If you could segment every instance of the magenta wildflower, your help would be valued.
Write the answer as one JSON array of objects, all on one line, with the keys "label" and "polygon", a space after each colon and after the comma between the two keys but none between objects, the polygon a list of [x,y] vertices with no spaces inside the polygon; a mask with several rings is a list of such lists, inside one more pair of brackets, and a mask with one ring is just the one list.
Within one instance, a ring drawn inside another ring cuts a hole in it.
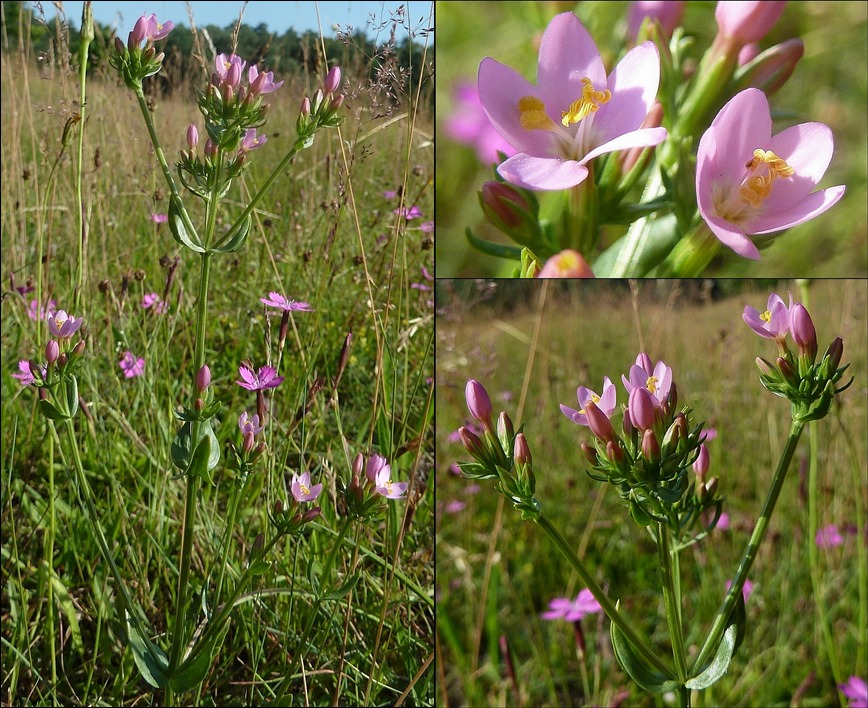
[{"label": "magenta wildflower", "polygon": [[33,299],[30,303],[28,309],[28,317],[33,320],[41,321],[53,316],[57,309],[57,304],[55,300],[49,300],[48,304],[44,307],[39,307],[37,300]]},{"label": "magenta wildflower", "polygon": [[799,124],[772,136],[772,121],[767,98],[761,90],[750,88],[737,94],[722,108],[700,140],[697,154],[696,191],[700,213],[710,229],[719,240],[741,256],[759,260],[759,250],[749,236],[773,233],[805,222],[826,211],[844,195],[845,186],[837,186],[813,192],[830,163],[834,145],[831,129],[820,123]]},{"label": "magenta wildflower", "polygon": [[142,376],[144,373],[145,360],[142,358],[137,358],[128,350],[124,352],[124,353],[119,365],[123,372],[126,378],[130,378]]},{"label": "magenta wildflower", "polygon": [[608,377],[604,377],[604,382],[601,395],[583,386],[577,387],[577,398],[580,408],[577,410],[561,404],[560,409],[562,413],[576,423],[585,426],[589,425],[585,409],[589,401],[593,401],[597,406],[607,417],[611,417],[616,405],[616,388]]},{"label": "magenta wildflower", "polygon": [[422,223],[419,228],[422,232],[429,233],[433,233],[435,228],[435,221],[428,221]]},{"label": "magenta wildflower", "polygon": [[329,96],[339,88],[341,80],[341,71],[339,67],[335,65],[328,73],[323,85],[323,91],[325,96]]},{"label": "magenta wildflower", "polygon": [[164,23],[160,23],[157,19],[156,14],[152,14],[147,17],[147,26],[145,36],[149,41],[157,41],[166,37],[172,30],[174,25],[172,21],[168,21]]},{"label": "magenta wildflower", "polygon": [[[12,377],[18,379],[22,386],[34,384],[36,380],[32,372],[31,363],[27,360],[19,360],[18,365],[19,373],[11,374]],[[43,368],[42,373],[43,378],[46,372]]]},{"label": "magenta wildflower", "polygon": [[850,708],[868,708],[868,685],[866,681],[856,676],[850,676],[847,682],[838,685],[839,690],[848,698]]},{"label": "magenta wildflower", "polygon": [[235,88],[240,80],[241,73],[246,65],[246,61],[234,54],[227,55],[222,53],[215,57],[215,66],[217,75],[222,83],[228,83]]},{"label": "magenta wildflower", "polygon": [[262,433],[263,427],[260,423],[259,415],[255,414],[250,418],[246,410],[239,416],[238,425],[243,436],[245,436],[249,433],[255,435]]},{"label": "magenta wildflower", "polygon": [[652,370],[650,359],[647,354],[641,353],[637,358],[636,363],[631,367],[628,378],[622,375],[622,381],[629,394],[636,386],[646,388],[652,395],[652,401],[657,408],[667,401],[672,385],[672,369],[659,360]]},{"label": "magenta wildflower", "polygon": [[293,474],[291,489],[293,495],[298,502],[314,501],[322,490],[324,484],[311,485],[310,473],[306,471],[301,475]]},{"label": "magenta wildflower", "polygon": [[798,347],[801,355],[809,357],[812,362],[816,356],[818,346],[815,328],[811,317],[806,308],[801,303],[795,303],[790,310],[790,332],[794,341]]},{"label": "magenta wildflower", "polygon": [[255,96],[272,92],[279,88],[283,85],[284,81],[274,82],[273,72],[259,72],[257,65],[251,65],[248,70],[248,81],[250,85],[250,95]]},{"label": "magenta wildflower", "polygon": [[48,316],[48,325],[50,334],[59,339],[68,339],[77,332],[84,321],[80,318],[76,318],[69,315],[63,310],[60,310],[55,313]]},{"label": "magenta wildflower", "polygon": [[490,58],[481,61],[478,74],[479,95],[485,111],[494,126],[518,153],[497,167],[499,174],[512,184],[534,190],[558,190],[572,187],[584,181],[590,173],[589,164],[592,159],[609,152],[656,145],[666,139],[667,131],[661,127],[640,129],[656,98],[660,74],[660,63],[656,47],[649,41],[629,51],[608,78],[600,53],[587,30],[572,12],[558,14],[550,23],[541,40],[536,87],[512,69]]},{"label": "magenta wildflower", "polygon": [[187,143],[191,150],[195,150],[196,146],[197,146],[199,141],[199,137],[198,130],[196,125],[191,123],[187,128],[186,137]]},{"label": "magenta wildflower", "polygon": [[685,2],[670,0],[640,0],[631,3],[628,24],[628,36],[634,39],[636,38],[643,22],[646,17],[659,21],[666,35],[670,36],[676,27],[680,25],[683,15]]},{"label": "magenta wildflower", "polygon": [[745,306],[743,313],[743,321],[759,336],[781,342],[786,338],[790,328],[790,311],[793,306],[792,295],[789,296],[789,307],[784,303],[781,297],[774,293],[769,296],[766,310],[761,313],[753,307]]},{"label": "magenta wildflower", "polygon": [[384,192],[383,193],[384,198],[389,199],[393,199],[397,198],[397,191],[395,190],[388,190]]},{"label": "magenta wildflower", "polygon": [[285,378],[277,375],[276,369],[266,365],[262,367],[256,372],[251,368],[243,364],[239,368],[239,374],[242,380],[236,381],[236,384],[250,391],[259,391],[277,387]]},{"label": "magenta wildflower", "polygon": [[479,160],[486,165],[499,161],[499,151],[509,157],[516,153],[511,145],[498,133],[483,109],[476,85],[469,83],[461,83],[456,86],[454,92],[456,107],[445,123],[445,134],[455,141],[475,148]]},{"label": "magenta wildflower", "polygon": [[548,259],[536,276],[540,278],[594,278],[595,276],[590,266],[581,254],[573,249],[565,249]]},{"label": "magenta wildflower", "polygon": [[550,601],[548,610],[540,615],[541,619],[552,620],[562,619],[571,622],[579,621],[586,615],[600,612],[602,608],[592,594],[589,589],[585,588],[580,591],[574,601],[569,598],[556,598]]},{"label": "magenta wildflower", "polygon": [[265,135],[256,135],[256,128],[248,128],[246,131],[241,143],[241,147],[240,148],[242,152],[257,149],[266,143],[267,139]]},{"label": "magenta wildflower", "polygon": [[720,515],[716,528],[722,530],[727,530],[730,526],[730,517],[728,513],[725,512]]},{"label": "magenta wildflower", "polygon": [[166,223],[168,220],[168,215],[163,213],[152,213],[149,218],[155,223]]},{"label": "magenta wildflower", "polygon": [[492,414],[492,406],[490,398],[484,386],[474,379],[469,379],[466,384],[465,389],[465,398],[467,406],[472,418],[482,423],[486,430],[492,430],[491,416]]},{"label": "magenta wildflower", "polygon": [[700,446],[698,455],[692,466],[695,474],[701,479],[703,479],[709,468],[709,452],[704,442]]},{"label": "magenta wildflower", "polygon": [[406,207],[401,207],[394,209],[392,213],[402,217],[409,221],[422,216],[423,212],[415,205],[408,208]]},{"label": "magenta wildflower", "polygon": [[164,302],[156,292],[154,292],[144,295],[141,305],[144,309],[151,309],[158,314],[163,314],[167,311],[168,303]]},{"label": "magenta wildflower", "polygon": [[[759,41],[768,33],[780,17],[786,5],[785,1],[721,1],[716,4],[715,17],[719,33],[726,37],[737,39],[739,43],[746,44]],[[663,4],[676,4],[674,3],[659,3]]]},{"label": "magenta wildflower", "polygon": [[277,292],[271,291],[268,298],[260,298],[261,302],[268,306],[285,311],[304,311],[308,312],[313,310],[309,303],[289,299]]},{"label": "magenta wildflower", "polygon": [[451,500],[445,505],[444,510],[447,513],[451,514],[455,514],[459,513],[465,509],[466,505],[465,501],[457,500]]},{"label": "magenta wildflower", "polygon": [[391,469],[385,457],[375,454],[369,460],[366,467],[366,474],[373,483],[378,493],[383,496],[390,499],[399,499],[403,498],[410,483],[397,482],[393,482],[390,477]]},{"label": "magenta wildflower", "polygon": [[843,538],[836,525],[828,525],[818,529],[815,538],[815,543],[818,547],[823,548],[838,546],[843,544]]}]

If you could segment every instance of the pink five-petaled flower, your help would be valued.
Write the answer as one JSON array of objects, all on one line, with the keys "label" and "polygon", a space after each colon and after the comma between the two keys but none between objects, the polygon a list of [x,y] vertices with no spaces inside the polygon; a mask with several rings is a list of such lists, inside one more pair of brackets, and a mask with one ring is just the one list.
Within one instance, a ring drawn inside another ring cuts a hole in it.
[{"label": "pink five-petaled flower", "polygon": [[157,19],[156,14],[152,14],[147,17],[147,26],[145,36],[149,41],[157,41],[166,37],[172,30],[174,25],[172,21],[168,21],[164,23],[160,23]]},{"label": "pink five-petaled flower", "polygon": [[240,386],[251,391],[259,391],[277,387],[285,378],[278,375],[275,369],[267,365],[260,368],[257,373],[251,368],[243,364],[239,368],[239,373],[242,379],[235,382]]},{"label": "pink five-petaled flower", "polygon": [[366,475],[373,483],[378,493],[383,496],[390,499],[399,499],[404,497],[409,483],[393,482],[390,477],[391,470],[386,458],[378,454],[374,454],[367,463],[366,470]]},{"label": "pink five-petaled flower", "polygon": [[130,351],[126,350],[119,364],[126,378],[130,378],[142,376],[144,373],[145,360],[142,358],[136,358]]},{"label": "pink five-petaled flower", "polygon": [[[20,360],[18,363],[19,373],[11,374],[12,377],[18,379],[23,386],[34,384],[36,380],[33,374],[33,370],[29,361],[27,360]],[[46,374],[44,367],[40,367],[40,375],[44,378]]]},{"label": "pink five-petaled flower", "polygon": [[309,303],[288,299],[280,293],[271,291],[268,298],[260,298],[260,301],[266,305],[272,307],[285,311],[304,311],[308,312],[313,310]]},{"label": "pink five-petaled flower", "polygon": [[549,602],[549,609],[540,615],[541,619],[552,620],[562,619],[571,622],[581,620],[585,615],[599,612],[603,610],[588,588],[581,590],[575,600],[568,598],[556,598]]},{"label": "pink five-petaled flower", "polygon": [[248,128],[246,131],[241,143],[241,148],[242,152],[259,148],[267,142],[267,137],[264,135],[256,135],[256,128]]},{"label": "pink five-petaled flower", "polygon": [[745,306],[743,313],[743,320],[755,333],[762,337],[782,342],[786,337],[790,328],[790,311],[793,306],[792,295],[789,296],[789,307],[784,303],[781,297],[774,293],[769,296],[766,310],[761,313],[756,309],[750,306]]},{"label": "pink five-petaled flower", "polygon": [[169,304],[162,300],[160,296],[155,292],[153,292],[148,294],[144,295],[141,305],[144,309],[151,309],[158,314],[165,314]]},{"label": "pink five-petaled flower", "polygon": [[273,80],[273,72],[259,72],[257,65],[251,65],[248,70],[248,81],[250,85],[250,95],[255,96],[272,92],[281,87],[284,82],[282,81],[275,83]]},{"label": "pink five-petaled flower", "polygon": [[636,363],[631,367],[628,378],[622,375],[622,381],[629,395],[635,387],[644,387],[651,393],[653,404],[658,407],[667,401],[672,385],[672,369],[659,360],[652,370],[650,359],[647,354],[641,353],[637,358]]},{"label": "pink five-petaled flower", "polygon": [[402,217],[408,220],[410,220],[421,217],[423,213],[418,206],[414,205],[408,208],[406,207],[401,207],[394,209],[392,213]]},{"label": "pink five-petaled flower", "polygon": [[83,322],[82,318],[76,318],[69,315],[64,310],[60,310],[55,313],[48,315],[48,325],[50,334],[59,339],[68,339],[77,332]]},{"label": "pink five-petaled flower", "polygon": [[839,690],[848,698],[850,708],[868,708],[868,684],[862,679],[856,676],[850,676],[847,682],[838,685]]},{"label": "pink five-petaled flower", "polygon": [[615,386],[608,377],[604,377],[604,385],[600,395],[582,385],[577,388],[577,399],[580,406],[579,411],[561,404],[560,409],[564,415],[577,424],[585,426],[589,426],[585,408],[589,401],[593,401],[596,405],[606,416],[610,417],[616,406],[616,390]]},{"label": "pink five-petaled flower", "polygon": [[259,415],[255,414],[250,418],[246,410],[239,416],[238,425],[243,437],[249,433],[255,435],[262,433],[263,427],[260,423]]},{"label": "pink five-petaled flower", "polygon": [[751,259],[759,259],[760,253],[749,235],[761,235],[783,230],[802,223],[826,211],[840,199],[846,189],[843,185],[812,192],[826,171],[832,156],[834,143],[831,130],[822,123],[805,123],[793,126],[772,137],[772,121],[766,96],[759,89],[749,88],[737,94],[722,108],[700,140],[697,155],[696,190],[700,213],[711,230],[719,240],[738,254]]},{"label": "pink five-petaled flower", "polygon": [[163,213],[153,213],[149,216],[153,222],[158,224],[162,223],[166,223],[168,220],[168,215]]},{"label": "pink five-petaled flower", "polygon": [[218,77],[222,82],[230,83],[235,89],[240,81],[241,73],[246,65],[246,61],[234,54],[227,55],[222,53],[215,57],[215,66]]},{"label": "pink five-petaled flower", "polygon": [[298,502],[314,501],[322,490],[324,484],[311,485],[310,473],[306,470],[301,476],[294,473],[291,485],[291,490],[294,497]]},{"label": "pink five-petaled flower", "polygon": [[815,538],[815,544],[819,547],[823,548],[837,546],[843,544],[843,538],[838,529],[835,525],[828,525],[818,529]]},{"label": "pink five-petaled flower", "polygon": [[34,299],[30,302],[28,310],[28,317],[33,320],[44,320],[54,315],[57,308],[57,304],[55,300],[49,300],[48,304],[43,308],[38,305],[38,301]]},{"label": "pink five-petaled flower", "polygon": [[639,129],[654,103],[658,88],[660,73],[659,55],[652,42],[646,42],[627,53],[608,78],[598,50],[591,36],[574,14],[567,12],[558,15],[551,21],[542,38],[539,55],[537,85],[532,85],[515,71],[490,58],[481,61],[478,78],[480,101],[493,125],[518,153],[498,166],[499,174],[513,184],[533,190],[558,190],[572,187],[584,181],[590,173],[588,163],[595,157],[619,150],[657,145],[666,138],[667,132],[663,127]]}]

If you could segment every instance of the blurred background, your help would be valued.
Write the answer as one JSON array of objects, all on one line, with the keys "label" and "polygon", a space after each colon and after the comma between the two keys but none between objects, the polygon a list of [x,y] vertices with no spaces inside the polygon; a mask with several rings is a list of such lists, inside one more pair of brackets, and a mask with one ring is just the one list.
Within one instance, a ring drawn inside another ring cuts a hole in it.
[{"label": "blurred background", "polygon": [[[761,261],[753,262],[723,248],[705,274],[728,277],[865,277],[868,273],[868,162],[868,2],[790,2],[776,26],[760,43],[762,50],[793,37],[801,37],[806,50],[789,82],[771,98],[776,133],[799,122],[816,121],[829,125],[835,137],[835,153],[819,188],[845,184],[848,188],[842,200],[822,216],[790,230],[762,253]],[[452,120],[462,108],[461,98],[471,96],[480,60],[490,56],[509,66],[535,83],[539,39],[552,17],[561,12],[573,10],[592,34],[610,72],[626,38],[630,2],[437,2],[438,47],[436,182],[436,273],[438,277],[478,277],[510,275],[516,263],[483,255],[469,246],[464,231],[469,226],[478,237],[501,243],[512,243],[508,238],[484,222],[476,194],[485,180],[493,179],[493,165],[482,160],[476,149],[457,140]],[[696,37],[690,55],[698,60],[717,32],[714,18],[715,2],[687,2],[683,21],[687,34]],[[488,137],[483,155],[496,155],[497,133]],[[609,244],[623,233],[624,227],[609,227],[604,239]]]}]

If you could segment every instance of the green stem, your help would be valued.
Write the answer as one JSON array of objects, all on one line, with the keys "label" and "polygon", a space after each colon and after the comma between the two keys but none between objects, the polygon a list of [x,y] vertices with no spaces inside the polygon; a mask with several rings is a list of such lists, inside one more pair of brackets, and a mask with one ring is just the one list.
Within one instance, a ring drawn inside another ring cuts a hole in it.
[{"label": "green stem", "polygon": [[[56,621],[54,607],[54,597],[52,580],[53,570],[53,553],[56,529],[55,516],[54,447],[54,436],[50,435],[48,441],[49,500],[49,531],[45,540],[45,551],[47,570],[46,576],[48,601],[47,610],[49,648],[51,659],[52,688],[51,695],[52,705],[56,705],[57,685],[56,654],[55,643]],[[49,420],[49,425],[53,428],[53,422]]]},{"label": "green stem", "polygon": [[743,554],[735,576],[720,608],[713,621],[711,630],[691,668],[690,674],[695,675],[702,670],[717,648],[722,638],[729,617],[743,588],[746,579],[767,531],[769,523],[804,426],[803,422],[793,421],[787,441],[762,510]]},{"label": "green stem", "polygon": [[[648,241],[645,237],[645,230],[654,216],[652,215],[637,219],[629,228],[623,245],[619,251],[614,264],[608,276],[614,278],[635,277],[644,275],[642,264],[644,247]],[[641,203],[647,203],[663,195],[666,191],[661,177],[659,159],[652,167],[650,175],[642,194]]]},{"label": "green stem", "polygon": [[575,554],[570,546],[548,519],[541,511],[535,520],[549,536],[555,544],[573,566],[580,578],[601,606],[603,610],[624,636],[645,660],[649,664],[668,677],[676,678],[674,672],[636,633],[630,624],[619,611],[608,597],[582,562]]},{"label": "green stem", "polygon": [[689,231],[675,246],[666,259],[658,268],[657,275],[661,277],[694,278],[700,276],[720,250],[721,243],[709,228],[705,222],[701,221],[698,225]]},{"label": "green stem", "polygon": [[226,524],[226,530],[223,544],[222,555],[220,563],[218,580],[214,597],[219,603],[226,572],[225,571],[228,558],[228,552],[231,541],[241,495],[246,484],[246,479],[245,482],[234,486],[233,493],[230,501]]},{"label": "green stem", "polygon": [[584,181],[567,191],[566,196],[567,201],[563,217],[563,231],[560,245],[561,249],[574,249],[590,260],[594,253],[599,237],[599,199],[592,171]]},{"label": "green stem", "polygon": [[657,537],[658,553],[663,582],[663,593],[665,610],[676,669],[680,683],[685,683],[688,679],[686,658],[681,617],[681,611],[680,594],[677,588],[678,583],[675,576],[673,560],[674,551],[670,547],[670,530],[667,524],[663,522],[657,522]]},{"label": "green stem", "polygon": [[79,57],[80,61],[80,127],[78,137],[78,154],[75,183],[76,193],[76,205],[78,229],[78,248],[77,281],[74,293],[74,303],[77,312],[80,303],[84,278],[85,244],[86,239],[82,190],[83,168],[84,142],[86,119],[85,111],[86,107],[86,84],[89,46],[93,37],[92,16],[90,9],[90,3],[85,2],[84,7],[80,37]]}]

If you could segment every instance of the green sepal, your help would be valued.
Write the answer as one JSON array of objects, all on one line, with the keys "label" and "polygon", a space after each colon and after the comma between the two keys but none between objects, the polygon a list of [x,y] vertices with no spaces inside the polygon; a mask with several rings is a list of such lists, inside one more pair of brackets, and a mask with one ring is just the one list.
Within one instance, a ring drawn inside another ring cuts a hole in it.
[{"label": "green sepal", "polygon": [[248,237],[252,221],[249,214],[237,227],[224,235],[218,242],[221,245],[215,245],[210,247],[209,251],[219,253],[228,253],[240,250],[244,245]]},{"label": "green sepal", "polygon": [[177,693],[182,693],[196,687],[203,681],[209,670],[216,654],[223,644],[229,626],[228,617],[223,621],[223,627],[214,633],[201,647],[197,647],[177,669],[168,682],[173,691]]},{"label": "green sepal", "polygon": [[186,408],[181,411],[173,411],[174,416],[178,419],[184,421],[205,421],[215,416],[220,410],[222,404],[218,401],[214,401],[200,411],[191,410]]},{"label": "green sepal", "polygon": [[518,247],[490,242],[476,237],[468,226],[465,232],[467,238],[469,242],[474,248],[487,255],[513,260],[520,261],[522,249]]},{"label": "green sepal", "polygon": [[469,463],[458,463],[459,470],[461,471],[463,477],[470,479],[485,479],[496,478],[497,474],[491,473],[488,467],[482,464],[474,462]]},{"label": "green sepal", "polygon": [[173,238],[180,244],[198,253],[205,253],[206,251],[199,242],[199,238],[195,231],[191,234],[186,226],[182,215],[177,203],[176,199],[170,197],[168,213],[168,222]]},{"label": "green sepal", "polygon": [[125,613],[129,645],[133,652],[134,660],[142,676],[148,684],[156,688],[164,688],[167,682],[168,657],[164,651],[147,637],[140,634],[135,623],[131,622],[129,610],[125,609]]},{"label": "green sepal", "polygon": [[[680,685],[673,672],[668,676],[650,667],[618,629],[613,621],[610,625],[610,632],[613,649],[619,664],[624,670],[641,688],[652,693],[663,693],[677,690]],[[619,603],[615,603],[618,609]]]}]

